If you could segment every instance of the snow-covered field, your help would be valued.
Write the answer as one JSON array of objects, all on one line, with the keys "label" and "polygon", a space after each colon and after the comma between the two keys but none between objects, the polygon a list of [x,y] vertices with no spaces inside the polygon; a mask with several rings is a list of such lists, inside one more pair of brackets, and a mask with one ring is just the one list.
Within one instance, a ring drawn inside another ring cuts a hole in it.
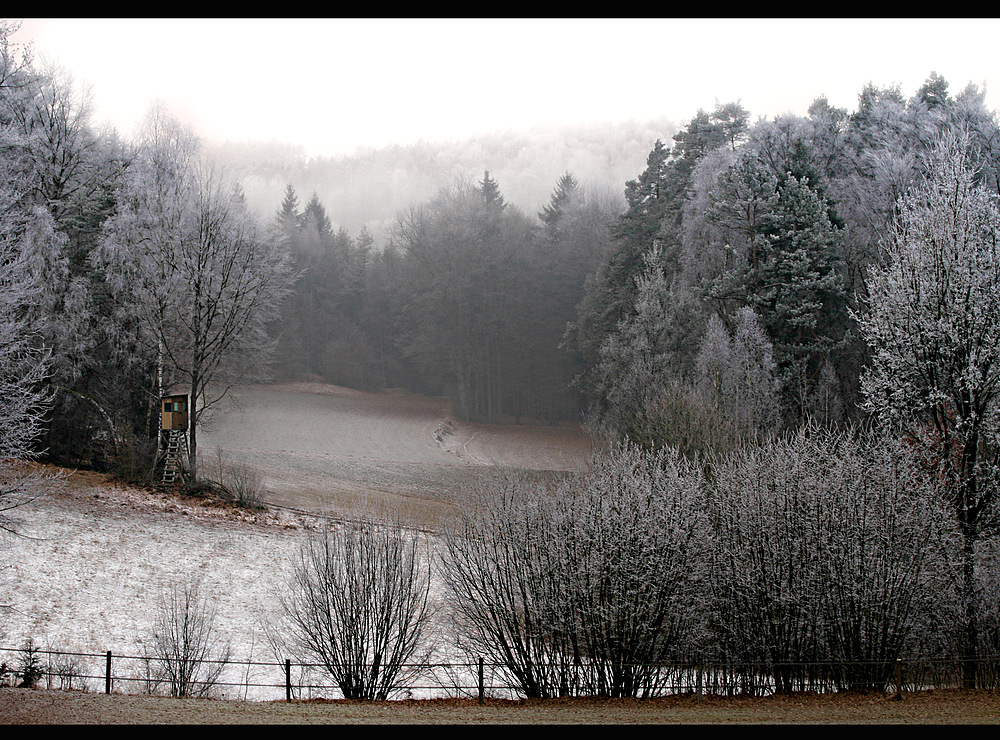
[{"label": "snow-covered field", "polygon": [[[103,476],[78,471],[59,489],[23,509],[25,536],[3,540],[0,584],[0,647],[20,648],[30,637],[39,649],[141,655],[149,648],[149,633],[165,591],[176,584],[196,582],[216,605],[218,637],[233,644],[234,658],[266,662],[278,661],[265,636],[265,625],[278,623],[280,611],[277,594],[286,581],[302,538],[322,524],[322,519],[288,509],[336,516],[366,498],[407,504],[410,512],[426,526],[460,500],[462,489],[495,464],[531,470],[572,470],[582,467],[589,451],[586,439],[576,428],[492,427],[455,422],[446,401],[404,394],[367,394],[336,387],[300,385],[237,388],[237,406],[220,414],[201,437],[200,448],[208,465],[216,447],[231,459],[244,459],[264,472],[270,502],[279,506],[259,515],[195,505],[170,496],[145,493],[109,483]],[[274,674],[250,676],[250,681],[279,682]],[[3,652],[0,662],[16,663],[18,655]],[[84,667],[101,675],[103,663]],[[232,688],[230,695],[243,695],[243,689]]]}]

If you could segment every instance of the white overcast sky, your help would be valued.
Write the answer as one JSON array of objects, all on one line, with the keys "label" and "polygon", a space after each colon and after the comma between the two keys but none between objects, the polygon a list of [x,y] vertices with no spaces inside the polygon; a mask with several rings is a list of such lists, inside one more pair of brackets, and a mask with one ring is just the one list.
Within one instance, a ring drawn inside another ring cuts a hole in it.
[{"label": "white overcast sky", "polygon": [[970,82],[986,88],[989,108],[998,108],[1000,57],[996,50],[1000,19],[334,19],[26,19],[15,41],[33,42],[36,58],[47,57],[93,88],[96,121],[110,121],[128,136],[154,100],[160,100],[208,140],[275,140],[302,145],[311,156],[353,152],[355,147],[462,138],[499,129],[521,129],[543,124],[644,120],[662,117],[683,125],[700,109],[739,98],[754,118],[789,112],[803,114],[816,97],[825,94],[832,104],[853,111],[863,84],[896,85],[909,97],[933,70],[944,77],[956,93]]}]

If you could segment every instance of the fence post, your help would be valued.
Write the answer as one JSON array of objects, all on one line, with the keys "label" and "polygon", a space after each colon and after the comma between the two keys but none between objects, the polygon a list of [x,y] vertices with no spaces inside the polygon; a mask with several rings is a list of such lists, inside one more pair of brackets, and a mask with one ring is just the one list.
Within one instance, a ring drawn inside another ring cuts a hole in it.
[{"label": "fence post", "polygon": [[484,660],[481,656],[478,661],[478,700],[480,705],[484,703]]},{"label": "fence post", "polygon": [[901,700],[902,698],[902,692],[901,669],[901,658],[897,657],[896,666],[896,679],[897,693],[895,698]]},{"label": "fence post", "polygon": [[111,694],[112,682],[112,653],[109,649],[106,654],[106,669],[105,692],[107,694]]},{"label": "fence post", "polygon": [[285,665],[285,679],[286,697],[286,701],[291,702],[291,678],[290,659],[286,658]]}]

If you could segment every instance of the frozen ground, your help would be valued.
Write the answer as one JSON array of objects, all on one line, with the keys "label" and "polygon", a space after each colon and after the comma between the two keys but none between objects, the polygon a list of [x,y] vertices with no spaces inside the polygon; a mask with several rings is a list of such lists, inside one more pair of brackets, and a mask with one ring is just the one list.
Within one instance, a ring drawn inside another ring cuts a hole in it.
[{"label": "frozen ground", "polygon": [[[147,493],[112,484],[97,474],[77,472],[58,490],[23,509],[24,536],[0,541],[0,647],[19,648],[30,638],[40,649],[140,655],[149,647],[149,632],[165,590],[178,583],[197,582],[216,604],[219,638],[232,643],[235,658],[267,662],[278,660],[265,638],[265,626],[279,621],[278,591],[285,583],[302,538],[323,524],[322,520],[281,507],[257,515],[195,505],[172,496]],[[257,465],[265,474],[271,503],[320,515],[341,512],[366,496],[408,503],[427,525],[457,501],[463,488],[495,464],[532,470],[570,470],[582,466],[589,447],[577,430],[534,427],[486,427],[455,422],[445,401],[409,395],[364,394],[330,386],[296,386],[242,388],[235,395],[241,406],[219,416],[200,442],[207,461],[214,446]],[[250,682],[281,681],[266,669],[266,675],[251,675]],[[0,653],[0,662],[17,663],[17,654]],[[104,666],[91,664],[85,669],[101,675]],[[243,695],[237,686],[228,694]]]},{"label": "frozen ground", "polygon": [[227,458],[245,460],[264,473],[270,503],[320,513],[335,513],[356,503],[358,498],[374,496],[421,512],[432,524],[474,480],[494,466],[539,471],[564,471],[581,469],[590,452],[589,441],[577,427],[486,425],[456,421],[447,400],[402,393],[366,393],[335,386],[302,383],[271,386],[246,386],[232,392],[232,405],[214,417],[198,440],[208,465],[215,449],[222,449]]},{"label": "frozen ground", "polygon": [[[230,511],[193,505],[176,498],[115,486],[95,474],[75,473],[61,490],[37,500],[23,511],[25,537],[9,538],[3,542],[0,588],[4,608],[0,613],[0,647],[21,648],[29,638],[41,649],[143,656],[149,646],[149,633],[165,591],[176,584],[197,582],[216,607],[219,638],[233,643],[237,657],[263,661],[276,660],[264,643],[264,626],[277,618],[276,588],[284,581],[300,538],[308,531],[309,519],[282,512],[237,518]],[[83,660],[87,672],[103,675],[103,661]],[[122,664],[114,670],[129,673],[140,669],[137,663]],[[16,666],[18,654],[2,653],[0,660]]]}]

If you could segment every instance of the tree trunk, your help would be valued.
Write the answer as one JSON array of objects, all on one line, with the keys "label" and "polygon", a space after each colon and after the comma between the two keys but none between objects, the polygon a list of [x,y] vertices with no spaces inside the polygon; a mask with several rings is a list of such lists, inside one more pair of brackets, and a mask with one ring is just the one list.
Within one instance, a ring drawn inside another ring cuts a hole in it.
[{"label": "tree trunk", "polygon": [[188,412],[190,421],[189,426],[189,472],[191,483],[197,482],[197,416],[196,412],[198,392],[198,383],[192,383]]},{"label": "tree trunk", "polygon": [[962,596],[965,615],[965,626],[963,640],[963,662],[962,666],[963,688],[974,689],[977,683],[978,653],[978,610],[976,601],[975,578],[975,534],[967,527],[963,527],[963,537],[964,541],[963,554],[963,573]]}]

